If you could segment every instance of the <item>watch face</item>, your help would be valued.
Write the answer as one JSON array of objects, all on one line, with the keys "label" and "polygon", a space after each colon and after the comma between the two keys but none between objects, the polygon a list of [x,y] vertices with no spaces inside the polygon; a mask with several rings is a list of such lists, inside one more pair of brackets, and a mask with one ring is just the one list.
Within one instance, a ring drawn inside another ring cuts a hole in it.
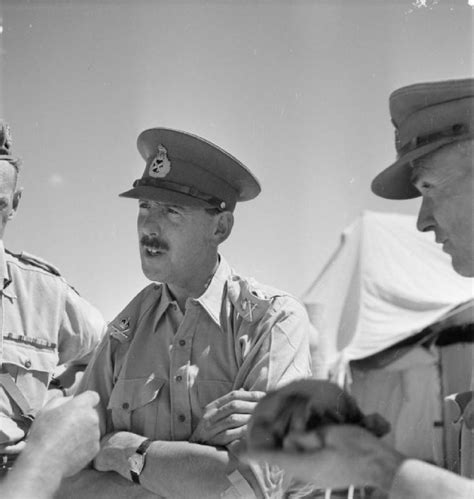
[{"label": "watch face", "polygon": [[141,472],[144,466],[144,456],[136,453],[134,454],[128,458],[129,468],[130,466],[130,471],[135,473],[139,475]]}]

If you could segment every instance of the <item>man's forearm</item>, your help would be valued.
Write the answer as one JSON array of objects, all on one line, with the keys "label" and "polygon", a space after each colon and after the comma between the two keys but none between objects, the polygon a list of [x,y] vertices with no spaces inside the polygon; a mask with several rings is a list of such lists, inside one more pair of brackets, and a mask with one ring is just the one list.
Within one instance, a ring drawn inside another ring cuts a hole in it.
[{"label": "man's forearm", "polygon": [[390,490],[389,499],[420,499],[443,498],[472,499],[474,496],[474,481],[465,478],[457,475],[446,470],[417,460],[407,459],[402,464],[398,470]]},{"label": "man's forearm", "polygon": [[27,446],[16,462],[14,468],[7,476],[5,480],[1,485],[0,496],[6,499],[50,499],[58,488],[62,478],[60,470],[52,469],[48,460],[48,456],[42,456],[40,452],[31,451]]},{"label": "man's forearm", "polygon": [[63,481],[54,499],[94,499],[98,498],[103,499],[159,499],[159,496],[142,487],[127,480],[114,472],[101,472],[91,469],[86,469],[72,477],[68,478]]},{"label": "man's forearm", "polygon": [[[226,491],[233,487],[233,483],[229,480],[228,476],[235,471],[239,462],[223,448],[181,441],[155,441],[150,446],[147,453],[146,464],[140,477],[140,482],[143,487],[160,496],[172,498],[219,498]],[[127,456],[123,455],[122,464],[118,463],[116,471],[125,478],[130,479],[128,466],[125,462]],[[253,488],[258,490],[258,485],[252,471],[244,470],[245,478],[252,484]],[[257,493],[257,497],[261,494]]]}]

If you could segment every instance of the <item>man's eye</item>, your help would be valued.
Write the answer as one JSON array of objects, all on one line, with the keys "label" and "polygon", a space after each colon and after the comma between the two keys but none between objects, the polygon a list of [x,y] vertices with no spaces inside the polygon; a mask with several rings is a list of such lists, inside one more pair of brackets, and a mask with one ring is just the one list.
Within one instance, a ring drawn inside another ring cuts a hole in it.
[{"label": "man's eye", "polygon": [[430,189],[432,186],[432,184],[428,182],[424,181],[420,184],[421,189],[426,190]]},{"label": "man's eye", "polygon": [[167,210],[168,213],[174,215],[178,215],[179,213],[178,211],[171,207],[168,207]]},{"label": "man's eye", "polygon": [[149,207],[149,203],[142,201],[140,202],[139,203],[139,208],[142,209],[148,209]]}]

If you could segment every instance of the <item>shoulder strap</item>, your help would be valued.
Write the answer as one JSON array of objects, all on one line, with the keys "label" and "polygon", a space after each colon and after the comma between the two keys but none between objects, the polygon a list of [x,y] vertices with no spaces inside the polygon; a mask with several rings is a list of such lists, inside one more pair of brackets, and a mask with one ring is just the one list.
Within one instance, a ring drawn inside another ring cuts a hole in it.
[{"label": "shoulder strap", "polygon": [[33,419],[36,411],[32,408],[27,400],[21,391],[15,383],[13,379],[9,373],[2,373],[0,376],[0,385],[3,386],[4,390],[15,403],[21,411],[21,415],[29,419]]},{"label": "shoulder strap", "polygon": [[20,254],[14,253],[6,249],[5,248],[6,253],[10,254],[21,261],[25,262],[48,272],[52,274],[57,276],[61,276],[61,273],[58,268],[46,261],[41,258],[28,253],[23,251]]}]

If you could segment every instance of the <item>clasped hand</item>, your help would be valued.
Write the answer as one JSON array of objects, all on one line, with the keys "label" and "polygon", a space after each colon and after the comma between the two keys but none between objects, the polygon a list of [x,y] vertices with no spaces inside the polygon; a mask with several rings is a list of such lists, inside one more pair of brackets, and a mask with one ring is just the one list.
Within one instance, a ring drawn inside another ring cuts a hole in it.
[{"label": "clasped hand", "polygon": [[234,390],[208,404],[204,409],[203,415],[191,437],[190,442],[198,443],[217,446],[228,446],[233,442],[242,438],[245,434],[248,422],[258,402],[265,396],[264,392],[256,391]]}]

